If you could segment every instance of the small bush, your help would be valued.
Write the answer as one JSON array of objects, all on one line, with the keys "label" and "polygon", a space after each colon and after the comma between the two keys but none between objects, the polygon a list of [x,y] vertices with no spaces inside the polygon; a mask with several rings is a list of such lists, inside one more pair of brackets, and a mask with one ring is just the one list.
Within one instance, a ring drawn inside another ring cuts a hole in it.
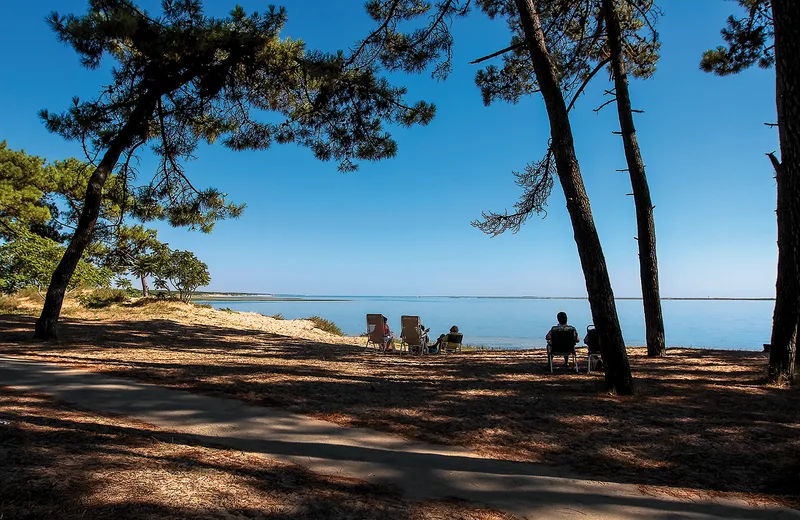
[{"label": "small bush", "polygon": [[125,290],[108,288],[94,289],[91,293],[78,296],[78,302],[88,308],[97,309],[107,307],[113,304],[118,304],[128,302],[130,298]]},{"label": "small bush", "polygon": [[193,303],[193,305],[200,308],[213,309],[213,307],[211,304],[201,303]]},{"label": "small bush", "polygon": [[171,299],[152,297],[141,298],[130,304],[131,307],[144,307],[153,305],[158,304],[162,305],[168,302],[179,301],[174,298]]},{"label": "small bush", "polygon": [[276,320],[285,320],[285,318],[282,314],[278,313],[271,316],[270,317]]},{"label": "small bush", "polygon": [[227,307],[223,308],[221,308],[217,310],[229,313],[233,313],[237,312],[232,309]]},{"label": "small bush", "polygon": [[306,319],[314,323],[315,327],[319,329],[330,333],[335,335],[344,336],[344,334],[338,326],[333,322],[329,320],[322,318],[319,316],[312,316]]}]

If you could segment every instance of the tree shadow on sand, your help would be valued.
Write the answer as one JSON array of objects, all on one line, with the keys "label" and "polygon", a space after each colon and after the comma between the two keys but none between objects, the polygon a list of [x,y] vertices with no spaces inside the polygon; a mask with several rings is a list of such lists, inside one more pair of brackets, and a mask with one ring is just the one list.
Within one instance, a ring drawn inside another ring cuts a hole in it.
[{"label": "tree shadow on sand", "polygon": [[796,391],[762,385],[763,353],[743,352],[673,350],[666,358],[650,359],[635,353],[631,357],[638,393],[630,398],[612,396],[602,391],[602,374],[579,374],[563,369],[550,376],[543,352],[481,354],[454,356],[382,356],[364,352],[363,348],[326,344],[249,330],[201,325],[185,325],[168,320],[98,322],[65,320],[59,345],[31,343],[32,318],[0,315],[0,328],[4,329],[0,353],[30,356],[157,384],[240,399],[250,404],[275,407],[332,420],[340,424],[388,431],[431,442],[467,446],[484,455],[509,460],[538,462],[589,478],[606,481],[734,493],[774,499],[790,505],[799,503],[796,487],[800,457],[800,414]]},{"label": "tree shadow on sand", "polygon": [[296,465],[275,463],[262,457],[236,452],[204,438],[162,432],[147,425],[123,418],[84,412],[46,397],[0,387],[0,512],[0,518],[27,519],[50,518],[71,519],[214,519],[247,518],[285,520],[314,518],[340,520],[348,519],[401,520],[432,518],[470,518],[492,520],[507,519],[508,515],[453,501],[409,502],[391,488],[346,478],[318,475]]}]

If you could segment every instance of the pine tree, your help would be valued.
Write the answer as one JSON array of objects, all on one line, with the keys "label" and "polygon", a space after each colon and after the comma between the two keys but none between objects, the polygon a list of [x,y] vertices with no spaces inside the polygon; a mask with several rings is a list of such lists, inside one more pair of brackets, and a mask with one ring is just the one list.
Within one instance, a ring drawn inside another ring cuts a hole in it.
[{"label": "pine tree", "polygon": [[769,365],[769,378],[771,382],[792,381],[798,371],[795,366],[800,360],[796,355],[796,342],[800,317],[800,10],[794,0],[737,0],[746,13],[741,19],[731,15],[721,34],[726,45],[704,52],[700,67],[705,71],[723,75],[735,74],[754,65],[764,68],[775,66],[777,91],[776,96],[781,158],[768,154],[776,175],[777,195],[778,269]]},{"label": "pine tree", "polygon": [[[78,52],[83,66],[95,70],[106,57],[115,62],[110,83],[91,101],[74,100],[68,112],[57,114],[41,111],[48,130],[82,143],[93,165],[77,224],[65,253],[52,278],[41,315],[35,326],[37,339],[54,339],[66,287],[84,250],[90,245],[102,205],[104,185],[115,170],[124,185],[134,174],[135,157],[148,143],[160,160],[152,182],[136,194],[142,215],[162,210],[171,224],[195,226],[208,232],[216,219],[237,216],[243,207],[229,203],[219,190],[194,188],[183,166],[202,140],[211,143],[219,140],[233,150],[266,149],[273,143],[294,142],[311,149],[319,160],[337,160],[340,170],[351,171],[359,160],[377,160],[394,156],[397,146],[383,126],[386,122],[406,125],[425,124],[433,117],[434,107],[422,101],[411,106],[404,103],[405,91],[377,76],[375,68],[348,61],[344,55],[307,50],[302,41],[279,36],[287,17],[285,10],[272,7],[265,13],[248,15],[238,6],[227,17],[218,19],[205,16],[199,0],[162,0],[161,14],[153,17],[126,0],[91,0],[88,12],[81,16],[52,14],[49,22],[59,39]],[[283,121],[255,119],[261,110],[277,114]]]},{"label": "pine tree", "polygon": [[[653,73],[659,45],[657,32],[654,28],[654,18],[658,12],[652,0],[639,1],[634,7],[626,0],[602,0],[601,10],[604,19],[608,53],[615,85],[614,93],[636,212],[641,285],[646,329],[647,352],[649,356],[661,356],[665,354],[665,339],[658,273],[655,226],[649,186],[635,128],[628,81],[628,68],[633,64],[634,76],[647,77]],[[641,29],[650,28],[642,34]]]},{"label": "pine tree", "polygon": [[527,49],[530,55],[539,89],[545,102],[550,122],[551,136],[550,148],[555,165],[555,169],[563,188],[584,273],[594,322],[599,332],[605,368],[606,384],[620,395],[633,394],[633,385],[631,373],[603,251],[597,234],[575,151],[572,132],[559,74],[558,54],[549,48],[542,22],[534,0],[515,0],[518,19]]}]

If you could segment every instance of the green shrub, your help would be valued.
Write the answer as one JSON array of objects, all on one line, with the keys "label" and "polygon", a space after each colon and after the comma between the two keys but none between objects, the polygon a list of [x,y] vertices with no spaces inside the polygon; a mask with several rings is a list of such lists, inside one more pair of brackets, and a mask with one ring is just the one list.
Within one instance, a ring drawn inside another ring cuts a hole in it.
[{"label": "green shrub", "polygon": [[227,307],[223,308],[220,308],[217,310],[229,313],[233,313],[237,312],[232,309]]},{"label": "green shrub", "polygon": [[270,317],[277,320],[285,320],[285,318],[282,314],[278,313],[271,316]]},{"label": "green shrub", "polygon": [[200,308],[213,309],[213,307],[211,304],[201,303],[191,303],[195,306]]},{"label": "green shrub", "polygon": [[338,326],[333,322],[315,315],[306,319],[314,323],[315,327],[321,330],[340,336],[344,336],[344,334]]},{"label": "green shrub", "polygon": [[107,307],[113,304],[118,304],[128,302],[130,298],[125,290],[108,288],[96,289],[89,293],[77,297],[79,303],[88,308],[97,309]]}]

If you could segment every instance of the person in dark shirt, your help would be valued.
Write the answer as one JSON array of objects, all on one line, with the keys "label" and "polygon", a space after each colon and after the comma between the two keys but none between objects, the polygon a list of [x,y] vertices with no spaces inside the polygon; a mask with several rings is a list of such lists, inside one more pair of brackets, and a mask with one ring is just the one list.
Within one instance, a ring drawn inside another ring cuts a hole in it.
[{"label": "person in dark shirt", "polygon": [[[548,347],[550,346],[553,332],[556,331],[571,331],[574,337],[574,342],[577,344],[580,340],[577,330],[572,326],[568,324],[568,315],[562,311],[557,314],[558,324],[552,327],[551,328],[546,335],[546,339]],[[568,364],[569,356],[564,356],[565,364]]]}]

